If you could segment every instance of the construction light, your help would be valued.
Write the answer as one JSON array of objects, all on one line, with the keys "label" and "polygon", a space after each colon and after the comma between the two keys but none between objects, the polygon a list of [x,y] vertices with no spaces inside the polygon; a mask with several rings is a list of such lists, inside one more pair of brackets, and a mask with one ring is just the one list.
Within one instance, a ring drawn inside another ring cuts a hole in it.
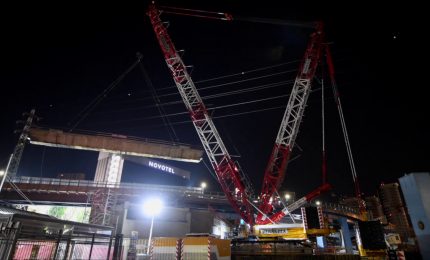
[{"label": "construction light", "polygon": [[163,203],[161,199],[157,198],[149,198],[143,205],[143,209],[145,214],[150,216],[151,218],[150,232],[149,235],[148,240],[147,255],[149,255],[151,246],[151,242],[153,227],[154,220],[154,216],[159,214],[161,211],[163,207]]},{"label": "construction light", "polygon": [[163,203],[161,199],[157,198],[151,198],[144,202],[143,206],[143,210],[145,214],[152,217],[159,214],[161,211],[163,207]]},{"label": "construction light", "polygon": [[0,176],[2,176],[6,173],[5,172],[4,170],[0,170]]},{"label": "construction light", "polygon": [[285,195],[285,199],[288,200],[291,198],[291,195],[287,193]]}]

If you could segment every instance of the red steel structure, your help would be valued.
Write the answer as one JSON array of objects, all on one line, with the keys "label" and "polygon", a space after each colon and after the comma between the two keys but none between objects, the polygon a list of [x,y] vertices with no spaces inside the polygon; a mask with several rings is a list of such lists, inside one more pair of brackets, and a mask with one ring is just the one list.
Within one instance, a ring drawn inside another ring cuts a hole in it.
[{"label": "red steel structure", "polygon": [[165,26],[159,16],[159,12],[155,5],[151,4],[147,13],[150,19],[166,62],[172,74],[173,78],[188,111],[189,111],[192,121],[218,179],[219,183],[234,209],[241,215],[245,222],[253,224],[253,212],[252,207],[248,199],[250,194],[247,194],[243,179],[239,171],[227,150],[191,78],[169,35]]},{"label": "red steel structure", "polygon": [[[164,24],[160,18],[160,12],[154,4],[150,4],[147,14],[150,19],[159,44],[164,55],[165,60],[192,120],[199,137],[223,190],[232,206],[247,224],[266,224],[279,222],[286,214],[302,206],[323,192],[329,190],[331,186],[326,182],[325,163],[323,167],[323,184],[312,192],[281,210],[273,213],[272,197],[283,182],[287,166],[299,129],[309,95],[311,91],[312,81],[324,53],[327,57],[327,61],[332,82],[334,84],[334,73],[331,55],[325,42],[323,27],[321,22],[315,24],[315,31],[312,33],[302,61],[288,102],[264,176],[263,186],[260,195],[260,203],[257,209],[258,213],[255,217],[250,200],[250,195],[245,176],[239,171],[227,150],[189,74],[170,37]],[[165,12],[177,14],[224,20],[234,20],[233,16],[229,14],[177,8],[172,8]]]}]

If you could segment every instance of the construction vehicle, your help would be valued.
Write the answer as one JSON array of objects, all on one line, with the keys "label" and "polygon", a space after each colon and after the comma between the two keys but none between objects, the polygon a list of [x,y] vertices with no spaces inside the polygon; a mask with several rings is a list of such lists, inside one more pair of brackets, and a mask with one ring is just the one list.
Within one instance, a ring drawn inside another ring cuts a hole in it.
[{"label": "construction vehicle", "polygon": [[[341,106],[334,79],[334,68],[329,47],[325,42],[323,23],[319,22],[311,25],[315,30],[311,35],[294,84],[264,175],[263,185],[258,206],[252,205],[249,180],[237,167],[218,132],[212,119],[207,110],[181,57],[175,47],[160,16],[161,12],[153,2],[149,7],[147,12],[166,63],[170,71],[202,144],[223,190],[232,207],[250,227],[258,225],[276,224],[293,211],[302,207],[321,194],[330,189],[326,176],[325,160],[322,167],[323,182],[321,186],[289,205],[277,211],[272,203],[273,197],[283,182],[288,162],[294,146],[318,64],[322,61],[323,54],[325,53],[331,80],[343,127],[345,140],[349,148],[349,141],[347,137]],[[236,19],[233,15],[224,13],[166,7],[162,7],[162,12],[231,21]],[[354,181],[356,180],[355,169],[352,165]],[[302,233],[295,238],[299,239],[307,235]],[[358,182],[356,182],[356,190],[359,195]],[[260,234],[267,229],[257,229]],[[288,22],[284,22],[281,24],[294,24]],[[325,158],[325,153],[323,148],[323,158]],[[270,22],[266,19],[262,22]],[[308,23],[301,26],[309,26]],[[347,149],[350,156],[350,149]]]}]

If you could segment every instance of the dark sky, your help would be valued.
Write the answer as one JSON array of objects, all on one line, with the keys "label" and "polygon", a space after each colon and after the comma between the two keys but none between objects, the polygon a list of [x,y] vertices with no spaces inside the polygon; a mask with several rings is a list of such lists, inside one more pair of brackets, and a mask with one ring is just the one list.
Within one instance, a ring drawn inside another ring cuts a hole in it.
[{"label": "dark sky", "polygon": [[[144,65],[163,104],[166,114],[186,112],[179,96],[171,78],[145,12],[147,1],[138,4],[120,5],[105,3],[95,6],[71,2],[62,6],[4,6],[2,15],[1,84],[2,93],[0,166],[4,166],[19,136],[13,134],[16,120],[21,119],[21,113],[35,108],[38,116],[43,118],[38,124],[50,127],[68,129],[80,119],[77,129],[105,132],[169,140],[168,132],[155,108],[150,89],[146,84],[139,69],[134,70],[84,118],[78,114],[135,61],[135,52],[144,54]],[[420,8],[395,5],[379,7],[362,2],[328,5],[300,1],[296,3],[264,1],[264,5],[245,1],[181,1],[179,5],[173,1],[160,1],[160,4],[190,8],[229,12],[241,16],[307,21],[323,20],[326,25],[327,40],[331,43],[338,83],[357,171],[363,191],[372,195],[381,181],[392,182],[405,173],[430,170],[429,152],[428,95],[426,88],[426,74],[421,72],[417,61],[426,62],[421,56],[426,48],[425,33],[418,28],[423,25],[420,16],[410,16]],[[192,75],[208,108],[267,98],[271,101],[217,109],[213,111],[215,123],[231,154],[240,156],[240,163],[259,191],[263,174],[283,113],[281,106],[286,106],[287,98],[273,98],[290,93],[292,84],[215,98],[214,95],[295,79],[294,72],[280,73],[297,69],[305,48],[311,30],[285,26],[240,22],[229,22],[163,15],[162,19],[170,23],[168,30],[177,48],[186,50],[183,58],[186,64],[193,65]],[[293,190],[302,195],[319,185],[321,161],[321,91],[316,91],[311,94],[297,141],[303,152],[294,151],[301,156],[289,165],[283,188]],[[97,153],[46,148],[28,145],[18,174],[49,177],[61,172],[85,172],[90,179],[94,173]],[[326,83],[326,103],[328,170],[329,180],[338,194],[352,194],[352,181],[337,112],[329,86]],[[181,142],[201,145],[186,114],[169,117]],[[210,181],[210,189],[220,189],[204,166],[178,163],[177,166],[191,170],[194,174],[190,185],[197,185],[202,180]],[[145,181],[143,170],[132,163],[126,163],[124,174],[129,181],[135,179]],[[205,82],[201,81],[246,71],[244,75],[233,76]],[[247,73],[250,71],[293,61],[292,63]],[[235,84],[225,84],[252,78],[260,78]],[[147,181],[157,179],[156,175],[147,174]],[[320,89],[321,85],[314,81],[314,89]],[[256,113],[250,111],[272,109]]]}]

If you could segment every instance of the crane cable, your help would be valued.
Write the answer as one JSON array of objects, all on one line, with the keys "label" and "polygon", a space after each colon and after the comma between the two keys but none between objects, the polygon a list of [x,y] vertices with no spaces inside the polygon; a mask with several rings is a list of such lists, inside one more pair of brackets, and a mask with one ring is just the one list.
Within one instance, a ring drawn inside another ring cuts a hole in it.
[{"label": "crane cable", "polygon": [[322,70],[321,87],[321,103],[322,131],[322,179],[323,184],[327,184],[327,168],[326,155],[325,136],[325,105],[324,86],[324,66],[322,66]]},{"label": "crane cable", "polygon": [[283,202],[282,198],[279,194],[277,189],[275,189],[275,192],[281,202],[282,206],[283,204],[284,209],[286,209],[288,216],[292,219],[293,223],[296,223],[291,213],[287,208],[286,204]]},{"label": "crane cable", "polygon": [[94,99],[71,120],[70,119],[69,124],[75,120],[77,119],[76,123],[69,129],[69,132],[72,132],[78,125],[78,124],[82,122],[97,105],[121,82],[124,77],[138,65],[141,61],[141,60],[138,56],[138,59],[127,69],[117,78],[106,88]]},{"label": "crane cable", "polygon": [[213,178],[217,181],[219,181],[217,176],[216,175],[212,170],[214,169],[212,168],[210,168],[207,164],[204,159],[202,160],[205,166]]},{"label": "crane cable", "polygon": [[[334,98],[337,106],[341,124],[342,130],[347,151],[348,158],[351,170],[352,177],[354,183],[356,196],[361,200],[361,194],[357,175],[353,157],[351,147],[347,130],[346,125],[339,93],[337,87],[336,81],[334,77],[334,70],[335,69],[331,68],[330,73],[331,85],[333,93]],[[326,50],[327,54],[327,59],[329,66],[329,70],[332,65],[332,59],[330,51],[327,45]],[[364,204],[360,202],[360,211],[364,209]]]},{"label": "crane cable", "polygon": [[[179,141],[179,139],[169,119],[166,115],[166,113],[158,95],[146,70],[143,64],[140,61],[139,65],[140,68],[147,86],[149,87],[151,92],[152,92],[152,97],[154,101],[158,111],[165,126],[168,130],[169,138],[170,136],[171,141]],[[137,55],[139,60],[143,59],[142,58],[142,54],[138,53]]]},{"label": "crane cable", "polygon": [[352,174],[353,180],[355,185],[357,196],[360,196],[360,191],[358,187],[358,180],[357,176],[351,148],[348,134],[341,104],[338,91],[337,90],[336,83],[333,82],[332,85],[333,91],[336,101],[340,118],[343,134],[347,150],[348,157]]},{"label": "crane cable", "polygon": [[246,197],[246,199],[251,206],[252,206],[260,213],[271,222],[273,223],[271,224],[276,224],[268,215],[263,212],[248,199]]}]

